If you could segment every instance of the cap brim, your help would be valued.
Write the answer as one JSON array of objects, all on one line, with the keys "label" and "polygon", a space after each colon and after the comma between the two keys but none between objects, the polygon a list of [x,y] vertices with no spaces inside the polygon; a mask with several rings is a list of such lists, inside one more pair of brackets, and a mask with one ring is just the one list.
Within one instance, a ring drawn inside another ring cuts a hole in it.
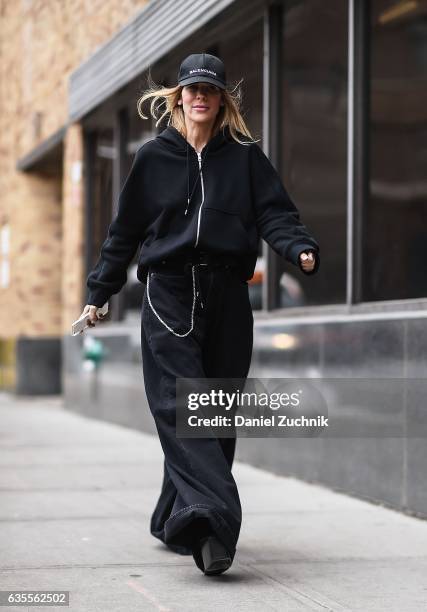
[{"label": "cap brim", "polygon": [[211,77],[205,76],[196,76],[192,77],[188,77],[179,81],[178,82],[179,85],[183,86],[195,83],[202,82],[213,84],[222,89],[226,89],[226,87],[222,82],[215,79]]}]

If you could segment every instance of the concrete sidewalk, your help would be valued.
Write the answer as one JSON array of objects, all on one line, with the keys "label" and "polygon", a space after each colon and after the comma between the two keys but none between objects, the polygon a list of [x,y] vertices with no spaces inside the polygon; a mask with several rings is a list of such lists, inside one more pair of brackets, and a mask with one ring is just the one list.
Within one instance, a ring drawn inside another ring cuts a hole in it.
[{"label": "concrete sidewalk", "polygon": [[[233,471],[239,487],[243,510],[243,525],[233,567],[221,576],[205,577],[195,565],[192,557],[176,555],[149,534],[149,520],[160,490],[163,456],[158,438],[105,422],[97,421],[63,410],[60,398],[17,399],[6,393],[0,394],[0,590],[70,590],[70,610],[81,612],[229,610],[250,611],[279,611],[330,610],[420,612],[427,609],[427,522],[290,478],[276,476],[237,462]],[[64,610],[64,607],[22,607],[7,608],[13,610]]]}]

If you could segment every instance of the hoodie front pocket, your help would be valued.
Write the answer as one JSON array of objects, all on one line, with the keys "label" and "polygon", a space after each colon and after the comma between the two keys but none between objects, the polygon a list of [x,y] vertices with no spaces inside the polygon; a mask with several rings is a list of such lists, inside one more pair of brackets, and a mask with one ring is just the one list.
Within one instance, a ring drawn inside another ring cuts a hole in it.
[{"label": "hoodie front pocket", "polygon": [[210,206],[204,206],[204,212],[200,236],[200,241],[206,249],[221,250],[237,254],[251,250],[251,245],[248,233],[242,222],[239,214],[229,212]]}]

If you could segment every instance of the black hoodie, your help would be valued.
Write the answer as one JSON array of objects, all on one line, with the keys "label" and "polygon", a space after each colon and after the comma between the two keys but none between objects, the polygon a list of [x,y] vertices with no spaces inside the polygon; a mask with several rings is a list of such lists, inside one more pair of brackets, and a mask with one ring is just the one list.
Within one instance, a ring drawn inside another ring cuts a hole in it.
[{"label": "black hoodie", "polygon": [[[136,152],[131,169],[119,196],[118,211],[108,230],[108,235],[101,248],[99,259],[87,279],[87,303],[100,307],[114,294],[118,293],[127,280],[127,269],[141,243],[137,275],[144,284],[149,265],[162,260],[185,256],[196,247],[204,251],[235,256],[240,264],[242,279],[249,280],[254,274],[260,236],[281,256],[300,268],[305,274],[314,274],[320,265],[319,246],[301,222],[298,211],[283,185],[278,174],[258,144],[241,145],[231,137],[228,127],[218,132],[198,154],[176,128],[169,126],[160,134],[140,147]],[[311,272],[304,272],[299,262],[299,253],[309,250],[315,252],[315,267]],[[238,132],[239,140],[249,140]]]}]

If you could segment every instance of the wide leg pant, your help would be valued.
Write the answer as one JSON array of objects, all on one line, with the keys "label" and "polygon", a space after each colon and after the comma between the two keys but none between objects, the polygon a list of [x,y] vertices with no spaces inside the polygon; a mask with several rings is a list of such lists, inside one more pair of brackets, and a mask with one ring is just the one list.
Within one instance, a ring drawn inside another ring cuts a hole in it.
[{"label": "wide leg pant", "polygon": [[233,560],[240,531],[242,516],[241,507],[237,486],[231,471],[236,443],[236,438],[176,438],[176,378],[246,378],[250,367],[253,343],[253,315],[246,281],[242,281],[231,268],[199,268],[198,275],[200,294],[195,306],[193,331],[184,337],[177,337],[160,322],[158,316],[174,331],[182,334],[190,329],[193,298],[193,281],[191,273],[150,272],[149,285],[149,297],[157,315],[151,309],[145,289],[142,308],[141,341],[145,390],[164,453],[164,471],[161,492],[151,519],[150,532],[175,551],[182,554],[193,554],[196,565],[203,571],[203,564],[197,543],[201,536],[213,533],[221,540]]}]

